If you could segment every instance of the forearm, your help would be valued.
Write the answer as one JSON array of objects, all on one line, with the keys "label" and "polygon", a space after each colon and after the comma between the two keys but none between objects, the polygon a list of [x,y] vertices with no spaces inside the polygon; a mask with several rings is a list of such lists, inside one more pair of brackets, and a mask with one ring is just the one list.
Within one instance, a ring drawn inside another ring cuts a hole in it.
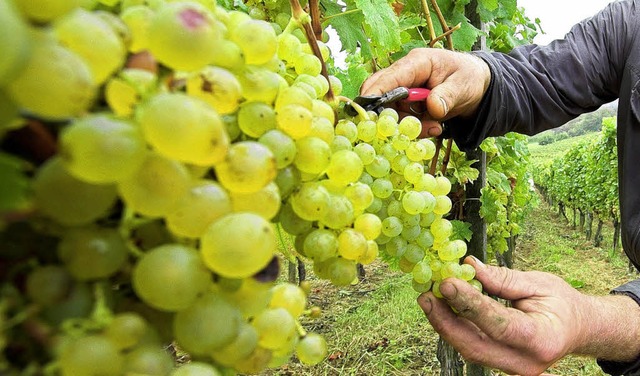
[{"label": "forearm", "polygon": [[630,297],[623,295],[611,295],[609,296],[585,296],[591,309],[584,311],[581,317],[583,332],[579,337],[576,346],[572,352],[578,354],[591,356],[601,359],[618,362],[627,362],[632,361],[640,356],[640,306]]}]

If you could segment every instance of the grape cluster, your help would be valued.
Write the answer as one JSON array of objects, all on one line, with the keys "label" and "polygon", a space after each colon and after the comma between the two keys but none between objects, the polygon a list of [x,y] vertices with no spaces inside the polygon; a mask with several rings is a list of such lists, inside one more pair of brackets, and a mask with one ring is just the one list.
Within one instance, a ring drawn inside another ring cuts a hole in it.
[{"label": "grape cluster", "polygon": [[[288,362],[294,353],[304,364],[317,364],[327,355],[323,337],[303,330],[299,317],[316,314],[308,307],[305,289],[288,283],[277,283],[280,228],[295,237],[295,252],[313,262],[315,274],[340,286],[356,282],[356,265],[372,263],[381,251],[400,260],[401,270],[412,273],[416,291],[438,290],[438,281],[451,275],[472,281],[474,271],[458,264],[467,249],[464,241],[451,240],[452,224],[442,217],[451,210],[449,179],[424,173],[424,165],[436,155],[433,141],[418,138],[422,126],[415,117],[400,120],[394,110],[346,117],[337,103],[323,100],[331,88],[336,96],[342,88],[339,80],[321,75],[322,63],[301,34],[298,21],[290,18],[284,28],[238,11],[221,9],[214,1],[130,0],[11,0],[0,3],[0,33],[9,36],[0,41],[0,98],[7,98],[0,112],[0,135],[33,118],[57,128],[57,152],[40,165],[34,165],[31,180],[33,213],[6,224],[0,234],[3,281],[0,308],[0,349],[4,355],[19,352],[26,355],[1,359],[11,369],[55,370],[63,375],[217,375],[227,372],[256,373]],[[174,359],[162,346],[173,341],[194,360],[174,369]]]}]

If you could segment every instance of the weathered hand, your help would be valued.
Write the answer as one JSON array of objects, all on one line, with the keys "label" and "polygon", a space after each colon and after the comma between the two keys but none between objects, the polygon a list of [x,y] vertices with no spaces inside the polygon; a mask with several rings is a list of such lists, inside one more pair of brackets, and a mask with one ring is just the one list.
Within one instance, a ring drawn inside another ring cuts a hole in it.
[{"label": "weathered hand", "polygon": [[441,127],[439,122],[455,116],[472,116],[476,110],[490,82],[490,70],[486,63],[473,55],[432,48],[418,48],[413,50],[406,56],[385,69],[378,71],[366,80],[361,87],[361,95],[378,95],[400,86],[411,87],[426,87],[432,89],[431,94],[425,103],[413,103],[409,109],[409,103],[398,103],[396,108],[402,116],[419,114],[424,112],[423,119],[423,136],[438,136],[441,132]]},{"label": "weathered hand", "polygon": [[[444,299],[436,299],[432,293],[422,294],[417,301],[436,331],[469,361],[521,375],[538,375],[559,359],[570,352],[621,361],[634,359],[640,349],[639,329],[640,311],[637,304],[625,296],[594,297],[580,293],[557,276],[540,272],[524,272],[484,265],[477,260],[469,257],[464,261],[476,267],[477,277],[488,294],[511,301],[513,308],[506,307],[488,296],[481,294],[467,283],[456,279],[447,279],[439,287]],[[625,343],[622,350],[617,348],[621,343]],[[632,331],[631,336],[624,332]]]}]

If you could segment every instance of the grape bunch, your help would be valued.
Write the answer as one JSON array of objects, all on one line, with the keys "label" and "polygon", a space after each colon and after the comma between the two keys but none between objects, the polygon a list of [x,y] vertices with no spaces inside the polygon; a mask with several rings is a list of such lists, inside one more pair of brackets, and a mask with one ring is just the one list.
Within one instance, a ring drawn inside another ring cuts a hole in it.
[{"label": "grape bunch", "polygon": [[[399,259],[401,270],[412,273],[416,291],[437,291],[440,279],[453,276],[472,281],[474,272],[458,262],[467,251],[464,241],[450,239],[452,224],[444,217],[451,209],[449,179],[424,173],[425,163],[436,156],[433,141],[419,138],[420,120],[409,116],[400,120],[394,110],[345,116],[338,101],[323,100],[329,91],[338,96],[342,85],[335,77],[322,75],[323,65],[301,32],[299,19],[288,15],[284,27],[257,14],[225,9],[211,1],[137,0],[14,0],[0,2],[0,46],[5,53],[0,58],[0,136],[7,137],[28,126],[55,137],[54,151],[41,160],[26,160],[31,208],[6,221],[0,233],[2,284],[0,306],[0,369],[12,372],[27,370],[74,375],[218,375],[236,372],[255,373],[287,363],[293,357],[310,366],[323,360],[328,350],[321,335],[306,332],[299,319],[317,314],[317,308],[308,306],[306,288],[278,281],[281,253],[280,230],[295,237],[295,253],[312,262],[317,276],[345,286],[357,281],[355,265],[373,263],[381,252]],[[163,348],[170,342],[191,356],[192,362],[176,367],[174,357]],[[322,60],[329,51],[321,44]]]}]

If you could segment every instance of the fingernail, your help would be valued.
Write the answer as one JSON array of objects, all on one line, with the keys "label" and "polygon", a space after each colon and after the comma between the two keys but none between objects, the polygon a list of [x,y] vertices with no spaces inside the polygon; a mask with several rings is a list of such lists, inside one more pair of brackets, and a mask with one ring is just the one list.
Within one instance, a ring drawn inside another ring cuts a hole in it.
[{"label": "fingernail", "polygon": [[429,315],[432,309],[432,304],[430,298],[425,294],[421,294],[418,298],[417,300],[419,305],[426,315]]},{"label": "fingernail", "polygon": [[476,257],[472,255],[471,257],[473,258],[475,264],[479,267],[484,267],[485,265],[481,260]]},{"label": "fingernail", "polygon": [[450,300],[456,298],[457,294],[457,290],[455,286],[451,283],[447,282],[440,284],[440,292],[446,299]]},{"label": "fingernail", "polygon": [[439,99],[442,104],[444,110],[444,114],[445,116],[448,112],[449,111],[448,106],[444,99],[441,97],[439,97]]},{"label": "fingernail", "polygon": [[427,134],[431,137],[436,137],[440,135],[441,134],[441,130],[440,129],[436,127],[432,127],[427,130]]}]

